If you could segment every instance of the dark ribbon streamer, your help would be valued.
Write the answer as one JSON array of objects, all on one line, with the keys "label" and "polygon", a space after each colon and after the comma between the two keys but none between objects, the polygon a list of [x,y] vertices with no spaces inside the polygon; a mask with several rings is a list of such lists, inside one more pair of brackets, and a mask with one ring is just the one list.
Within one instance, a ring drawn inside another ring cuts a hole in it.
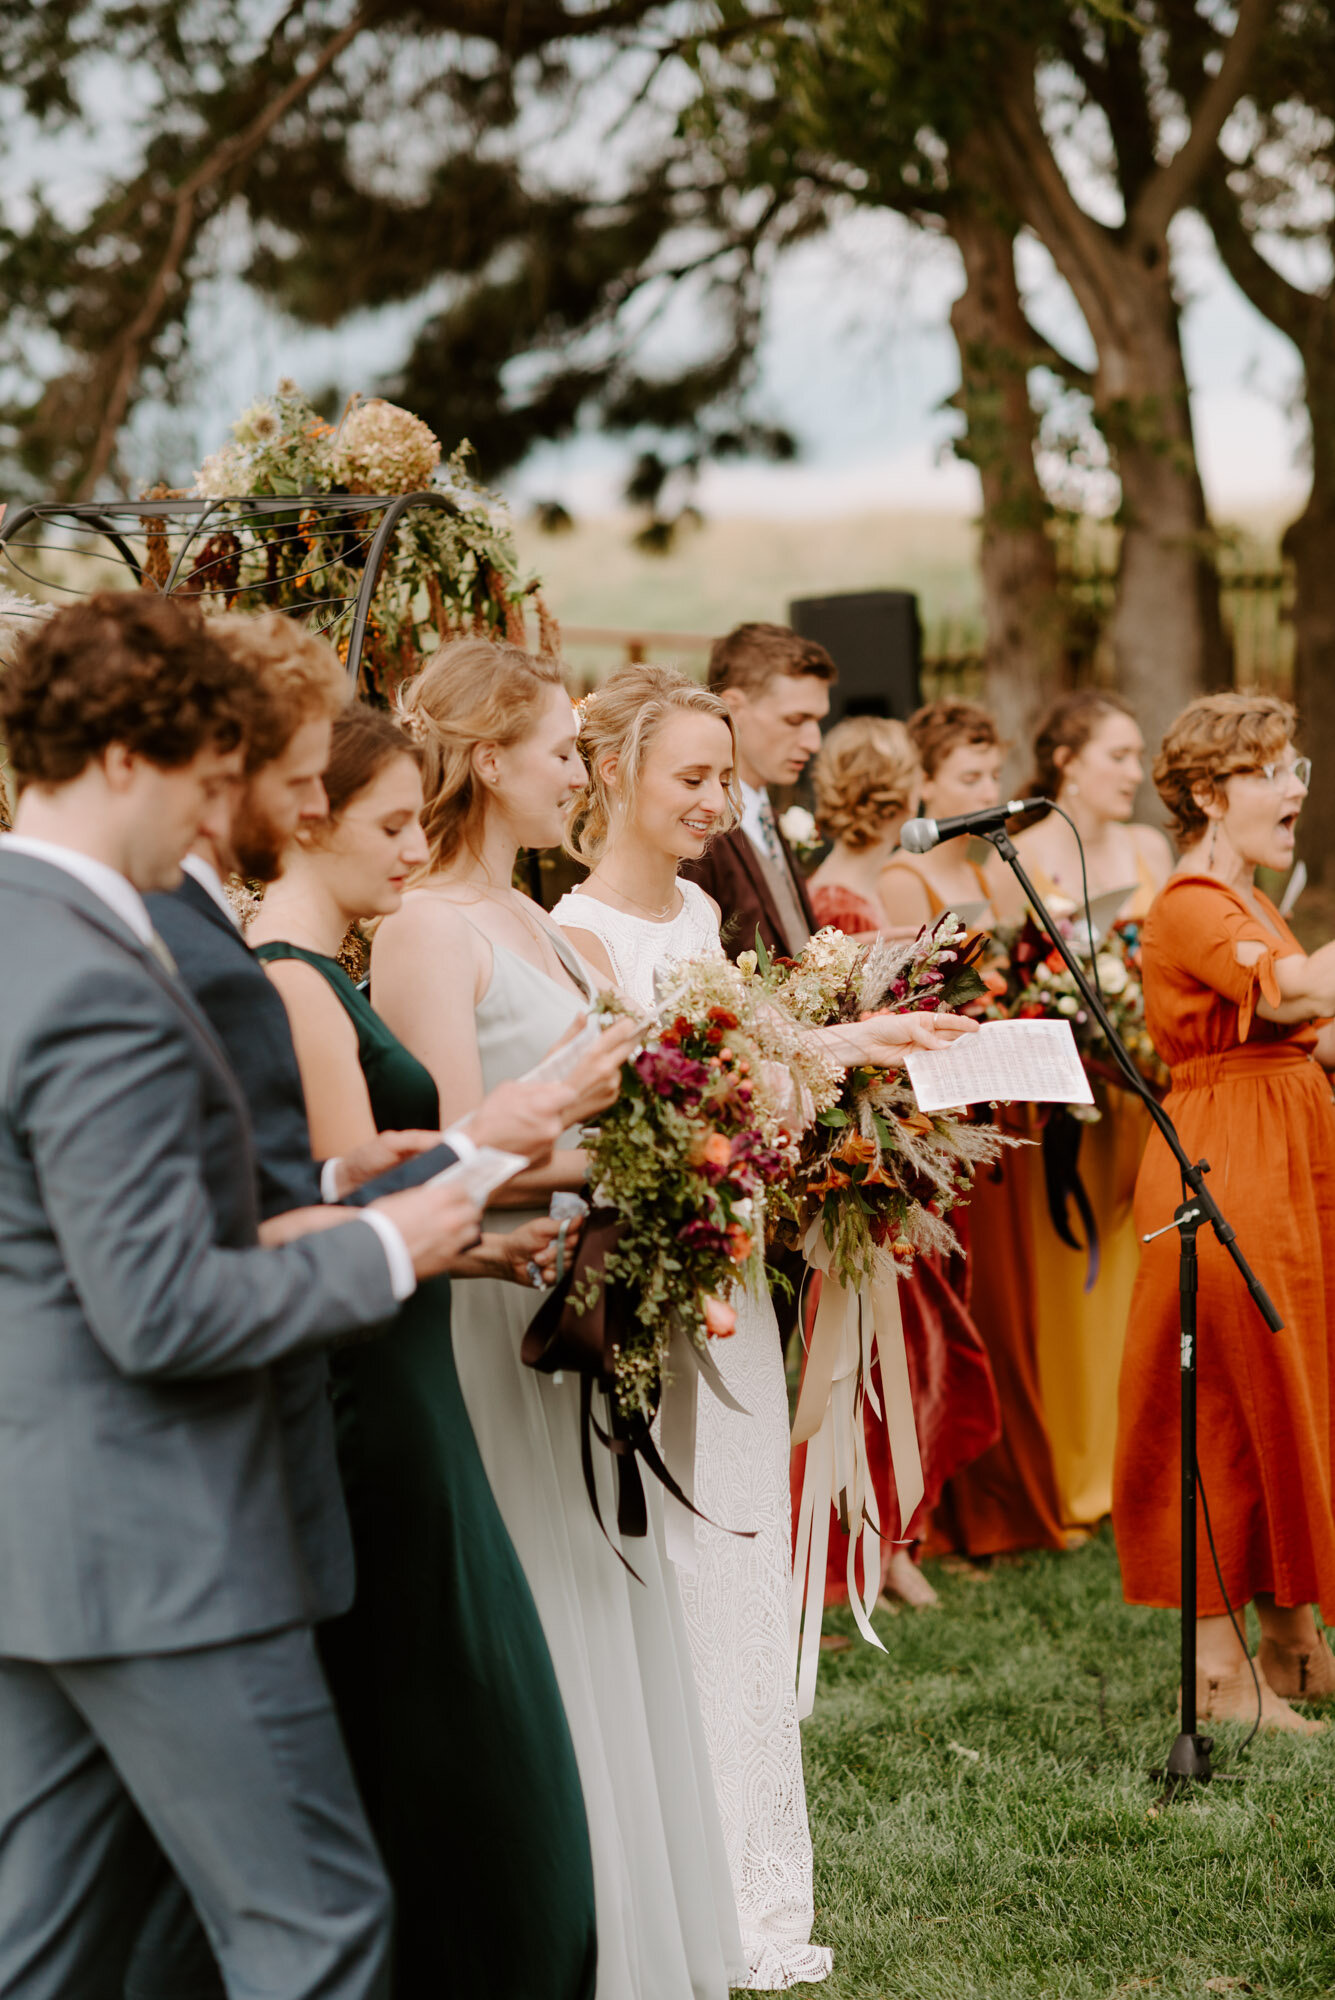
[{"label": "dark ribbon streamer", "polygon": [[[586,1222],[568,1271],[539,1308],[524,1335],[520,1354],[524,1364],[549,1375],[567,1369],[580,1375],[580,1462],[587,1494],[601,1533],[637,1583],[641,1578],[607,1532],[597,1492],[592,1446],[595,1435],[614,1458],[617,1475],[617,1523],[620,1534],[630,1540],[647,1537],[648,1519],[640,1462],[681,1505],[707,1525],[716,1526],[687,1496],[664,1463],[650,1430],[650,1419],[641,1412],[625,1415],[618,1411],[613,1393],[618,1329],[634,1315],[634,1299],[627,1286],[608,1280],[604,1264],[620,1233],[621,1224],[613,1210],[593,1210]],[[576,1279],[594,1274],[598,1279],[597,1296],[588,1311],[579,1310],[568,1296]],[[593,1412],[593,1388],[602,1387],[609,1395],[609,1429],[604,1429]],[[751,1539],[756,1530],[727,1530]]]},{"label": "dark ribbon streamer", "polygon": [[[1097,1282],[1100,1266],[1100,1244],[1095,1214],[1079,1173],[1079,1154],[1082,1136],[1082,1123],[1060,1107],[1044,1123],[1042,1135],[1042,1150],[1046,1193],[1050,1217],[1059,1239],[1073,1250],[1086,1249],[1087,1264],[1083,1290],[1088,1294]],[[1083,1245],[1072,1230],[1069,1210],[1073,1201],[1085,1233]]]}]

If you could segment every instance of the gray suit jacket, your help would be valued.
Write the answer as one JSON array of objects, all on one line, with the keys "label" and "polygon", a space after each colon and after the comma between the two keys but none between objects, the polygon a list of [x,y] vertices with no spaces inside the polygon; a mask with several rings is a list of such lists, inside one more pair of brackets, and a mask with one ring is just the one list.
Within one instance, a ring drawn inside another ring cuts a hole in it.
[{"label": "gray suit jacket", "polygon": [[60,868],[0,849],[0,1657],[61,1660],[192,1649],[307,1621],[319,1611],[294,1523],[270,1363],[392,1317],[395,1309],[384,1252],[371,1230],[348,1223],[278,1250],[258,1249],[255,1174],[245,1104],[210,1027],[187,993],[94,894]]}]

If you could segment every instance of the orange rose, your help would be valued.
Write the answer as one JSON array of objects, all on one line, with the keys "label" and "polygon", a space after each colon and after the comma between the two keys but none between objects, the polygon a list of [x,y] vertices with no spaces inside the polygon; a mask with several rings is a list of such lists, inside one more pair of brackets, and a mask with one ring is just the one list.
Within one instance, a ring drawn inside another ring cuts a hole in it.
[{"label": "orange rose", "polygon": [[727,1233],[727,1242],[728,1254],[733,1261],[739,1264],[745,1263],[752,1253],[752,1236],[740,1225],[735,1223],[729,1226]]}]

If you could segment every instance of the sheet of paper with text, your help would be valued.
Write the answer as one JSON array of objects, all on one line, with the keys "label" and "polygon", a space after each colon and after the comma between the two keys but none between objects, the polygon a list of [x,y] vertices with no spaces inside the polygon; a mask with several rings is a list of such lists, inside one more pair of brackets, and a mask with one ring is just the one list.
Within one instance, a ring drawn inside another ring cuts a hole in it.
[{"label": "sheet of paper with text", "polygon": [[913,1050],[906,1057],[906,1068],[922,1111],[930,1112],[995,1101],[1093,1103],[1093,1095],[1078,1053],[1069,1021],[1037,1019],[984,1023],[978,1034],[961,1037],[950,1049],[939,1051]]}]

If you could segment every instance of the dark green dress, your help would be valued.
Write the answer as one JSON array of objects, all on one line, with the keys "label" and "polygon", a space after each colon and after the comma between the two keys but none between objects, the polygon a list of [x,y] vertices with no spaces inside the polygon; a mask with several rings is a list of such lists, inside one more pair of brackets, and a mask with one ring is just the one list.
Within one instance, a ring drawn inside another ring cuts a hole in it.
[{"label": "dark green dress", "polygon": [[[353,1610],[321,1631],[325,1665],[361,1790],[397,1895],[394,2000],[593,2000],[596,1969],[594,1891],[585,1813],[575,1757],[551,1661],[528,1585],[493,1499],[458,1382],[451,1339],[448,1280],[423,1283],[386,1336],[337,1351],[332,1368],[340,1460],[356,1550],[357,1594]],[[258,947],[261,959],[299,958],[323,974],[352,1019],[378,1130],[435,1129],[439,1122],[438,1096],[430,1073],[396,1040],[336,961],[277,941]]]}]

